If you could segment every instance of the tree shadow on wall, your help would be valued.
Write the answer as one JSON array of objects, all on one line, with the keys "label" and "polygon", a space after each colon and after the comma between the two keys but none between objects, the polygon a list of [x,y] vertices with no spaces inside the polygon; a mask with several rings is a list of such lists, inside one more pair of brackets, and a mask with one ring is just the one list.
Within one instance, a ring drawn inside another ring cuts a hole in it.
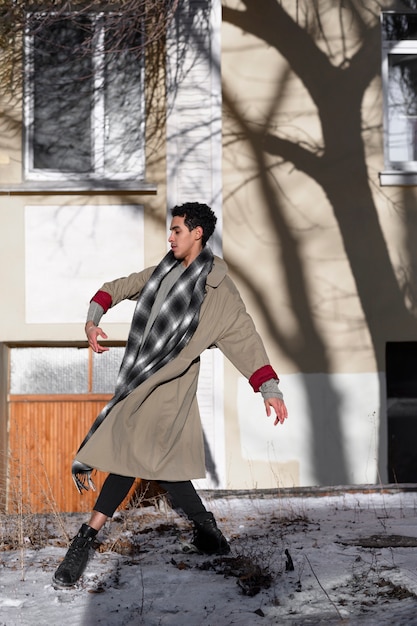
[{"label": "tree shadow on wall", "polygon": [[[270,283],[266,289],[260,272],[256,282],[245,268],[227,259],[234,273],[251,290],[275,341],[300,372],[332,373],[328,347],[319,325],[306,275],[306,258],[302,258],[298,239],[281,185],[282,166],[291,166],[316,182],[324,192],[329,204],[323,203],[323,216],[330,215],[335,220],[354,282],[357,297],[364,315],[363,331],[370,335],[377,372],[384,371],[385,343],[396,336],[415,336],[417,329],[415,318],[406,306],[402,286],[391,260],[375,202],[375,174],[369,173],[365,143],[380,145],[381,114],[363,110],[364,93],[380,72],[380,3],[316,3],[298,2],[286,10],[280,1],[268,0],[260,13],[256,0],[246,0],[240,9],[224,7],[223,19],[283,58],[286,69],[276,73],[272,64],[270,80],[276,95],[252,114],[247,102],[240,102],[233,96],[232,85],[223,83],[223,99],[230,132],[225,138],[228,154],[243,148],[251,155],[253,178],[240,183],[243,187],[255,178],[262,205],[267,208],[280,252],[276,262],[284,266],[284,286],[296,323],[296,331],[289,337],[269,304],[271,288],[277,290],[281,287]],[[323,416],[314,398],[314,390],[306,383],[306,391],[309,401],[316,478],[320,482],[329,481],[327,468],[332,467],[332,483],[349,483],[343,440],[339,397],[328,376],[324,376],[324,392],[334,410]],[[305,105],[316,116],[321,132],[320,142],[311,138],[301,141],[296,115],[286,109],[284,100],[292,86],[297,78],[306,91]],[[385,475],[385,392],[380,389],[379,476]],[[323,435],[323,429],[333,431],[330,449]],[[405,255],[412,258],[410,242]],[[387,2],[386,10],[399,4]],[[287,124],[280,126],[279,120],[285,118]],[[287,119],[293,120],[294,134]],[[240,193],[237,187],[230,195]],[[344,326],[349,332],[349,319]]]}]

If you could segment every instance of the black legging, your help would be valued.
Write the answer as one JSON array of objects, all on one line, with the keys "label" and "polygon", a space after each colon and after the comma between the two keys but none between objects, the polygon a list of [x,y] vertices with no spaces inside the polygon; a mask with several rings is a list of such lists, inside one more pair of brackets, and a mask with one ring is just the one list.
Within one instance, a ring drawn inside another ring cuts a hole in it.
[{"label": "black legging", "polygon": [[[159,485],[168,492],[170,503],[173,508],[182,510],[190,520],[198,522],[203,521],[207,516],[207,512],[191,481],[158,481]],[[117,508],[126,497],[134,482],[135,478],[113,474],[109,474],[104,483],[96,502],[93,509],[111,518]]]}]

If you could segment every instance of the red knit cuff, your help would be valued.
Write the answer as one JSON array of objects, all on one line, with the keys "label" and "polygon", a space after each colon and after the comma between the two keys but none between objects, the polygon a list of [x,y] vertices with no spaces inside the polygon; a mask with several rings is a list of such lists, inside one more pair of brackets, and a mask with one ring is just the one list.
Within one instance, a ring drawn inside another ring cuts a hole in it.
[{"label": "red knit cuff", "polygon": [[270,365],[266,365],[255,371],[249,379],[249,382],[253,388],[255,392],[258,392],[261,385],[268,380],[275,379],[279,381],[278,375],[276,373]]},{"label": "red knit cuff", "polygon": [[94,296],[91,300],[91,302],[95,302],[100,305],[103,309],[105,314],[111,306],[112,302],[112,298],[109,293],[99,290]]}]

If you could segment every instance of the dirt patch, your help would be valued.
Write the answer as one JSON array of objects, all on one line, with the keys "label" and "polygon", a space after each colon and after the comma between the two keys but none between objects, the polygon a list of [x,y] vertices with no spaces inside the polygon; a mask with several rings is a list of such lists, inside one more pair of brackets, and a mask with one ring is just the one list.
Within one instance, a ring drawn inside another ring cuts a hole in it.
[{"label": "dirt patch", "polygon": [[241,555],[236,557],[220,557],[213,560],[207,561],[198,566],[198,569],[207,570],[212,570],[227,577],[236,577],[238,586],[244,595],[253,596],[259,593],[263,589],[267,589],[271,586],[272,580],[272,575],[267,568],[262,567],[252,558]]},{"label": "dirt patch", "polygon": [[348,546],[358,546],[366,548],[376,548],[417,547],[417,538],[413,537],[398,535],[371,535],[371,536],[363,538],[354,539],[346,541],[338,541],[337,543]]}]

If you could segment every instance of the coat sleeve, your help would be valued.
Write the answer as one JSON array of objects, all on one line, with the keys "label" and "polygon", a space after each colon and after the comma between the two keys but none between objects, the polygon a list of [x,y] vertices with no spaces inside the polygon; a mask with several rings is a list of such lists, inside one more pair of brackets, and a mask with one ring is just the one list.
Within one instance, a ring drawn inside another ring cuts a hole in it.
[{"label": "coat sleeve", "polygon": [[119,278],[109,282],[104,283],[102,287],[96,293],[90,301],[95,302],[101,306],[106,313],[108,309],[127,299],[136,301],[144,286],[151,275],[154,268],[149,268],[137,273],[133,273],[126,277]]},{"label": "coat sleeve", "polygon": [[221,330],[215,344],[231,362],[250,382],[255,391],[259,390],[260,385],[267,380],[278,377],[272,368],[262,340],[255,327],[254,323],[245,306],[236,287],[228,275],[222,283],[221,288],[224,292],[224,313],[223,318],[224,322],[221,326]]}]

